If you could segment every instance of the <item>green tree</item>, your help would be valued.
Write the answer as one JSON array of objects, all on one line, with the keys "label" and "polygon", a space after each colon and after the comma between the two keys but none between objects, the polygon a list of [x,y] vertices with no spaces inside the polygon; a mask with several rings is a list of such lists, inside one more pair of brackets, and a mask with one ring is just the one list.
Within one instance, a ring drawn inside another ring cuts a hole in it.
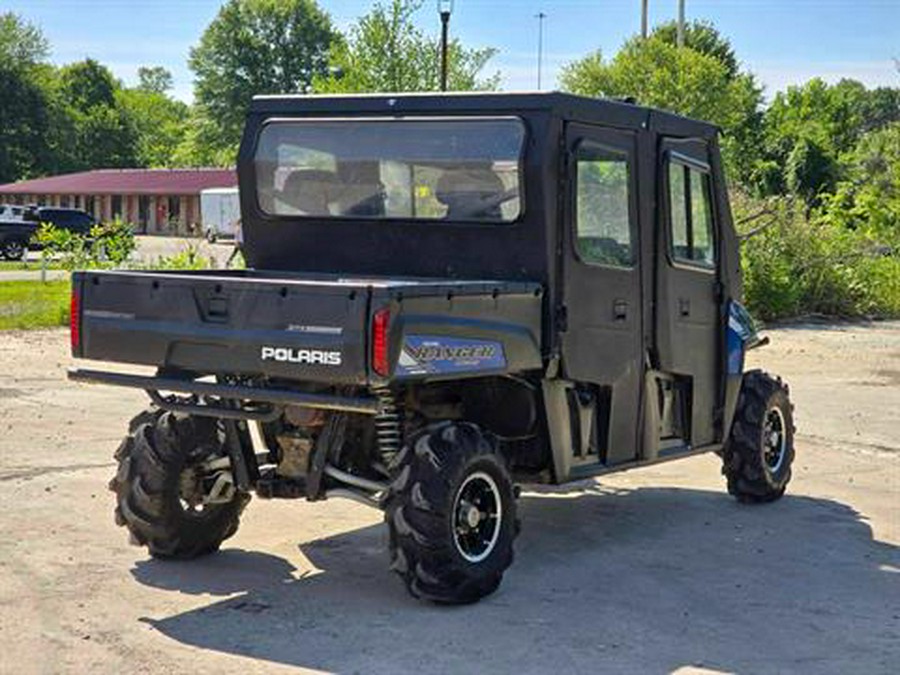
[{"label": "green tree", "polygon": [[819,194],[832,188],[836,177],[837,169],[835,161],[826,148],[814,140],[804,137],[800,137],[788,156],[785,171],[786,183],[788,188],[803,199],[806,203],[808,208],[807,215],[809,215],[809,209],[819,201]]},{"label": "green tree", "polygon": [[122,89],[116,92],[117,107],[124,111],[134,128],[136,136],[136,159],[139,166],[160,167],[173,166],[174,156],[186,133],[190,109],[185,103],[172,99],[162,92],[152,90],[141,86],[131,89]]},{"label": "green tree", "polygon": [[110,70],[93,59],[89,58],[83,61],[61,67],[59,74],[59,80],[61,92],[66,98],[69,105],[81,111],[85,111],[95,106],[115,106],[115,93],[118,85]]},{"label": "green tree", "polygon": [[740,180],[746,180],[752,170],[757,152],[753,140],[758,134],[761,91],[751,75],[742,74],[732,75],[729,67],[717,57],[687,47],[679,49],[661,37],[631,38],[611,60],[605,60],[599,51],[564,67],[561,78],[561,87],[565,90],[584,95],[617,98],[632,96],[641,104],[669,110],[684,115],[709,121],[721,127],[724,133],[723,147],[729,174]]},{"label": "green tree", "polygon": [[900,122],[900,89],[887,87],[879,87],[870,91],[862,105],[863,109],[861,110],[863,130],[867,132],[879,129],[896,122]]},{"label": "green tree", "polygon": [[49,125],[47,100],[44,93],[26,70],[0,66],[0,183],[10,182],[40,174],[49,152],[46,141]]},{"label": "green tree", "polygon": [[[684,46],[706,55],[713,57],[725,66],[729,78],[733,79],[738,76],[740,70],[738,61],[731,43],[716,29],[712,23],[705,21],[693,21],[686,23],[684,30]],[[673,46],[677,45],[677,22],[673,20],[659,25],[652,30],[651,37],[656,37]]]},{"label": "green tree", "polygon": [[54,134],[58,136],[55,145],[58,153],[57,162],[59,169],[68,171],[101,168],[121,168],[137,166],[137,130],[127,111],[119,105],[116,96],[121,86],[108,69],[91,58],[84,61],[67,65],[60,69],[55,83],[54,102],[64,113],[55,115]]},{"label": "green tree", "polygon": [[865,134],[848,159],[843,180],[838,184],[833,194],[825,198],[824,214],[827,219],[848,229],[863,230],[875,237],[892,239],[900,245],[900,121]]},{"label": "green tree", "polygon": [[562,89],[583,95],[616,98],[633,97],[639,103],[714,122],[727,126],[734,123],[738,114],[731,100],[733,96],[726,68],[716,59],[688,49],[680,50],[659,39],[630,39],[611,60],[605,60],[599,51],[564,67],[561,77]]},{"label": "green tree", "polygon": [[[700,20],[686,23],[684,30],[684,47],[714,58],[724,66],[735,93],[737,107],[746,111],[740,120],[728,128],[722,140],[724,161],[731,177],[741,184],[749,183],[766,168],[757,165],[763,160],[763,136],[761,88],[752,74],[741,71],[739,62],[730,41],[719,32],[712,23]],[[650,34],[673,46],[677,46],[677,22],[671,21],[659,25]]]},{"label": "green tree", "polygon": [[139,83],[138,89],[151,93],[164,94],[173,88],[173,80],[171,72],[162,66],[154,66],[150,67],[139,67],[138,72]]},{"label": "green tree", "polygon": [[74,117],[76,133],[74,147],[77,151],[76,160],[81,169],[114,168],[130,168],[138,165],[137,152],[137,134],[131,121],[123,110],[115,106],[96,106],[85,112],[74,111]]},{"label": "green tree", "polygon": [[232,144],[223,145],[219,139],[220,130],[208,117],[200,112],[194,107],[190,112],[184,125],[182,137],[174,150],[171,160],[171,166],[194,167],[227,167],[236,165],[238,146],[236,141]]},{"label": "green tree", "polygon": [[39,29],[12,13],[2,13],[0,17],[0,182],[7,182],[41,174],[50,157],[48,138],[50,127],[49,101],[43,86],[44,60],[48,53],[47,43]]},{"label": "green tree", "polygon": [[[884,87],[870,91],[858,81],[845,79],[832,86],[817,77],[802,85],[788,87],[786,91],[777,93],[764,116],[764,148],[766,161],[787,168],[790,155],[796,152],[806,157],[811,143],[815,146],[815,153],[822,153],[832,169],[820,174],[826,182],[814,188],[815,194],[830,189],[841,165],[852,160],[852,153],[865,133],[882,128],[900,119],[900,90]],[[770,180],[769,186],[757,185],[763,194],[773,194],[766,189],[773,184]],[[790,187],[786,175],[782,185]],[[807,186],[805,192],[806,196],[814,186]]]},{"label": "green tree", "polygon": [[189,64],[195,75],[195,100],[201,112],[216,129],[215,142],[220,148],[235,145],[239,139],[246,112],[252,97],[259,94],[303,93],[309,89],[315,76],[324,73],[327,66],[327,50],[339,36],[332,26],[330,18],[313,0],[228,0],[205,31],[198,45],[191,50]]},{"label": "green tree", "polygon": [[[422,0],[392,0],[388,4],[378,3],[350,29],[349,40],[337,42],[331,47],[329,63],[331,67],[328,73],[317,78],[314,83],[314,91],[328,93],[429,91],[438,91],[440,83],[440,49],[438,39],[426,35],[415,26],[413,17],[423,4]],[[496,52],[494,48],[464,48],[457,39],[448,44],[448,90],[475,90],[496,89],[499,82],[499,74],[480,79],[479,75]]]},{"label": "green tree", "polygon": [[786,91],[777,93],[765,114],[765,121],[768,150],[778,159],[784,159],[801,137],[811,138],[835,157],[854,148],[865,129],[867,108],[871,109],[869,123],[878,123],[874,118],[885,113],[870,92],[859,82],[845,78],[835,85],[829,85],[819,78],[814,78],[802,85],[788,87]]},{"label": "green tree", "polygon": [[0,14],[0,67],[6,67],[10,66],[21,67],[33,66],[44,61],[49,53],[48,43],[39,28],[24,20],[17,14],[10,12]]}]

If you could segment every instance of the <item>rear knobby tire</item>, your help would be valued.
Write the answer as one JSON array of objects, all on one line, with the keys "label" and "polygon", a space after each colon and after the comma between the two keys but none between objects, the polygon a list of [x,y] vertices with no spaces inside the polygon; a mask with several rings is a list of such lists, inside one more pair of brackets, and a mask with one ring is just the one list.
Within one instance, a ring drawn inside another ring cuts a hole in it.
[{"label": "rear knobby tire", "polygon": [[791,477],[791,469],[794,456],[794,439],[793,406],[790,401],[788,386],[779,378],[774,378],[761,370],[752,370],[744,375],[730,436],[723,452],[723,473],[727,479],[729,493],[744,503],[763,503],[777,500],[783,495]]},{"label": "rear knobby tire", "polygon": [[513,559],[513,541],[517,533],[514,487],[505,463],[488,436],[473,424],[462,422],[443,422],[429,427],[412,437],[392,463],[396,478],[392,483],[386,506],[386,517],[390,538],[391,569],[399,575],[413,596],[443,604],[464,604],[474,602],[496,590]]},{"label": "rear knobby tire", "polygon": [[146,546],[153,557],[164,558],[189,559],[216,551],[222,542],[237,531],[240,515],[250,496],[236,491],[232,499],[226,503],[204,505],[200,511],[190,507],[184,501],[183,472],[210,458],[226,455],[223,433],[218,420],[173,413],[151,408],[135,417],[130,426],[130,432],[114,454],[119,468],[109,486],[116,496],[115,521],[129,530],[132,543]]}]

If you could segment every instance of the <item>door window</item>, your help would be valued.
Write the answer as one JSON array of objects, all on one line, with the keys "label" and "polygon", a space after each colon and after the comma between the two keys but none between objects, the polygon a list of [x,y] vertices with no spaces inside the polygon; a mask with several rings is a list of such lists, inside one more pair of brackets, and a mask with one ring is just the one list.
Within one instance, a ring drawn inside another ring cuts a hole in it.
[{"label": "door window", "polygon": [[633,263],[633,253],[630,211],[630,173],[629,158],[626,153],[583,142],[576,151],[575,200],[576,251],[580,259],[587,263],[629,268]]},{"label": "door window", "polygon": [[669,162],[668,178],[672,256],[675,261],[708,267],[714,267],[715,255],[710,178],[708,173],[699,169],[676,162]]}]

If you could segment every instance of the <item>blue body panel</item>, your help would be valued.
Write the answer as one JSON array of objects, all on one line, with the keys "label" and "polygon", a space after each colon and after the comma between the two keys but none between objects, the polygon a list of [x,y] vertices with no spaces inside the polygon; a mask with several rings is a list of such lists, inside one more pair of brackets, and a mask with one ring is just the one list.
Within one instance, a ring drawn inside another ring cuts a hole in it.
[{"label": "blue body panel", "polygon": [[746,309],[738,301],[730,300],[729,307],[726,339],[727,359],[727,375],[741,375],[743,371],[745,354],[748,348],[754,345],[759,340],[757,332],[752,319]]},{"label": "blue body panel", "polygon": [[405,335],[394,377],[400,378],[427,375],[441,375],[467,373],[486,373],[502,371],[506,368],[507,362],[502,343],[494,341],[444,336]]}]

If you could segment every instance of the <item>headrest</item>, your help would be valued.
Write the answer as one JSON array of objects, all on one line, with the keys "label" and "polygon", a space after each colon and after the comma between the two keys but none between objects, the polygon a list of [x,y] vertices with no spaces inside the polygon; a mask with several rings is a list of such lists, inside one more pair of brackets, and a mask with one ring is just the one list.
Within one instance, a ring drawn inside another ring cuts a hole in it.
[{"label": "headrest", "polygon": [[501,193],[504,189],[502,181],[493,171],[487,168],[453,168],[445,171],[442,176],[438,179],[435,190],[435,195],[439,201],[445,202],[445,197],[452,199],[453,195],[470,194]]}]

